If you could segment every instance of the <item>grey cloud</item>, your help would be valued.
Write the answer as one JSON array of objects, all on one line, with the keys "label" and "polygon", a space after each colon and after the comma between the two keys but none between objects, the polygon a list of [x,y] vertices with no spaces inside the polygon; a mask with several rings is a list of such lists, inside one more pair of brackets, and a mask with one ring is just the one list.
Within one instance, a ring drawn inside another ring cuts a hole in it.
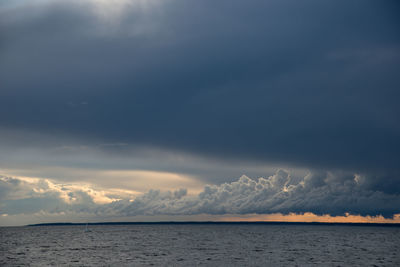
[{"label": "grey cloud", "polygon": [[[398,4],[394,1],[300,1],[190,1],[156,1],[153,8],[126,7],[114,21],[102,20],[88,3],[61,1],[50,5],[33,5],[3,10],[0,19],[1,42],[0,47],[0,125],[5,128],[69,135],[78,140],[96,140],[100,143],[128,143],[222,159],[291,165],[315,168],[342,169],[375,173],[386,172],[391,185],[398,183],[399,141],[399,99],[400,40],[398,32]],[[85,101],[87,105],[68,105]],[[42,140],[36,145],[40,147],[48,141]]]},{"label": "grey cloud", "polygon": [[116,202],[111,204],[110,208],[115,212],[130,215],[156,215],[165,214],[169,215],[196,214],[244,214],[255,213],[259,214],[280,213],[286,214],[292,212],[300,213],[311,212],[320,215],[324,214],[343,215],[348,212],[352,214],[371,215],[381,215],[390,217],[399,212],[400,194],[387,194],[380,191],[374,191],[367,188],[361,183],[359,175],[325,172],[326,173],[309,174],[297,183],[292,184],[290,174],[280,169],[272,176],[255,180],[242,176],[238,181],[211,186],[206,186],[200,194],[194,197],[177,195],[170,192],[164,193],[157,191],[152,191],[136,199],[132,202]]},{"label": "grey cloud", "polygon": [[[125,198],[113,201],[109,204],[96,203],[87,190],[75,189],[66,189],[68,194],[63,194],[62,189],[49,190],[49,181],[29,185],[14,178],[1,178],[0,183],[0,190],[6,187],[9,192],[26,192],[14,198],[6,197],[1,202],[2,213],[16,214],[43,211],[55,213],[64,212],[83,212],[104,217],[146,216],[165,215],[189,215],[208,214],[213,215],[236,214],[265,214],[278,213],[287,214],[292,212],[299,213],[311,212],[317,214],[344,215],[345,213],[365,215],[382,215],[389,218],[400,212],[400,195],[396,193],[385,193],[381,191],[371,190],[368,185],[369,176],[348,173],[322,172],[310,173],[301,179],[293,179],[288,171],[279,170],[268,178],[249,179],[246,175],[234,182],[217,185],[208,185],[197,195],[188,195],[186,189],[163,192],[159,190],[152,190],[137,197],[133,200]],[[45,189],[41,194],[39,189]],[[11,186],[15,190],[10,190]]]}]

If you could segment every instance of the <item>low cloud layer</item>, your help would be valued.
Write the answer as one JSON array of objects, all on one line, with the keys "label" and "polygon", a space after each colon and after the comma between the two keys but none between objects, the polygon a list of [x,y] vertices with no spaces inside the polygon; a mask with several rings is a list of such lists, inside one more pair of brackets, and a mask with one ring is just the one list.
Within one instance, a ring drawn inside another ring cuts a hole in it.
[{"label": "low cloud layer", "polygon": [[286,214],[292,212],[300,213],[309,212],[316,214],[344,215],[347,211],[352,214],[390,216],[399,212],[400,194],[386,194],[382,192],[369,190],[365,186],[364,176],[335,173],[328,173],[310,174],[299,181],[292,181],[289,173],[279,170],[276,174],[267,178],[261,178],[254,180],[244,176],[235,182],[205,187],[203,191],[197,197],[186,197],[185,190],[165,193],[158,191],[151,191],[137,198],[132,202],[116,202],[109,205],[114,212],[129,215],[149,215],[168,214],[172,215],[187,214],[244,214],[255,213],[259,214],[278,213]]},{"label": "low cloud layer", "polygon": [[[207,185],[199,195],[188,195],[186,189],[181,189],[174,191],[151,190],[134,198],[133,195],[118,195],[118,192],[97,191],[87,187],[69,186],[56,185],[48,180],[39,180],[29,183],[16,178],[2,177],[0,181],[0,191],[9,193],[2,194],[1,213],[25,214],[42,211],[49,213],[72,212],[82,212],[103,217],[122,217],[172,215],[196,215],[203,214],[214,215],[237,214],[263,214],[282,213],[282,214],[311,212],[318,215],[329,214],[333,216],[349,214],[391,217],[395,214],[400,213],[400,195],[375,191],[368,188],[368,177],[356,174],[324,172],[318,173],[310,173],[301,179],[293,179],[286,170],[278,170],[275,174],[267,178],[259,178],[254,180],[244,176],[235,182],[218,185]],[[25,203],[31,203],[28,208]]]}]

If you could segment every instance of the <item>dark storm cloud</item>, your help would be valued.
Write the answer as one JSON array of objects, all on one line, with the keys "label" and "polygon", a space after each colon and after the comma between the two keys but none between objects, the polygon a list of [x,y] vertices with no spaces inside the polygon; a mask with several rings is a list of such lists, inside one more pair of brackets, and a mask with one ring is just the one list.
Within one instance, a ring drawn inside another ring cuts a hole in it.
[{"label": "dark storm cloud", "polygon": [[398,184],[400,153],[399,89],[400,65],[400,42],[398,14],[399,5],[394,1],[161,1],[153,1],[153,7],[128,6],[113,17],[101,17],[91,4],[79,2],[23,6],[1,10],[0,20],[0,122],[2,127],[69,135],[82,140],[99,140],[103,142],[148,145],[213,157],[291,164],[315,168],[353,169],[374,173],[387,172],[389,184]]}]

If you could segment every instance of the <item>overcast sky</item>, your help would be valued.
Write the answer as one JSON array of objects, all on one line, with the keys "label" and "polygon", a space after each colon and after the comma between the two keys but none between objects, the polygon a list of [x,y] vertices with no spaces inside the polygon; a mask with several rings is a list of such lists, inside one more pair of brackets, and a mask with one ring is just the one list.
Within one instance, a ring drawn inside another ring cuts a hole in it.
[{"label": "overcast sky", "polygon": [[205,216],[234,214],[311,213],[337,216],[347,214],[392,217],[400,212],[400,22],[398,1],[290,0],[243,1],[239,0],[201,1],[179,0],[30,0],[10,1],[0,1],[0,224],[57,220],[55,216],[69,214],[67,218],[121,219],[139,216]]}]

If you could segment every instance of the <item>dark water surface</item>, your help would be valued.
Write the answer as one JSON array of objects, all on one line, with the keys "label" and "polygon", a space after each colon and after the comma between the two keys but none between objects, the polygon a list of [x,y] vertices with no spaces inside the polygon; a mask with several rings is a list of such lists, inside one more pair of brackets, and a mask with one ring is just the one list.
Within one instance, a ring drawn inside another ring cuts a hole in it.
[{"label": "dark water surface", "polygon": [[179,266],[207,265],[212,266],[312,266],[400,266],[400,227],[308,225],[209,225],[205,224],[191,225],[166,225],[101,225],[89,226],[90,232],[85,231],[85,226],[80,225],[64,226],[14,227],[0,227],[0,266],[46,266],[50,265],[85,266],[140,266],[144,265]]}]

